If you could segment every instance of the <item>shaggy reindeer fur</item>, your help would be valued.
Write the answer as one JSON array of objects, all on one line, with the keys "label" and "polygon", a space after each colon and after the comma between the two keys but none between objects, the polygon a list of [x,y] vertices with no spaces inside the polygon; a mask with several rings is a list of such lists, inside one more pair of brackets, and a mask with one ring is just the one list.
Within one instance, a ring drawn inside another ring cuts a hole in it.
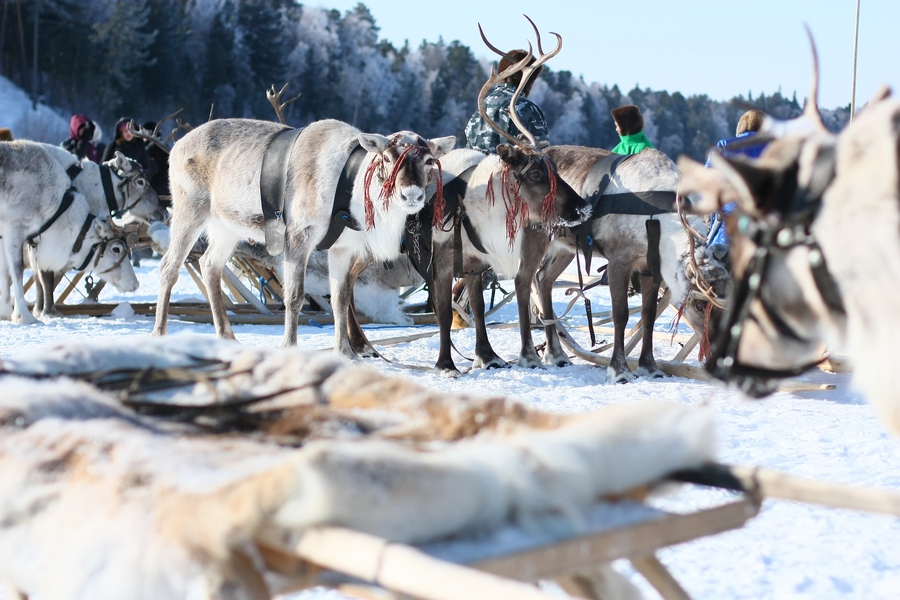
[{"label": "shaggy reindeer fur", "polygon": [[[27,236],[37,232],[56,212],[70,183],[63,167],[48,153],[43,144],[25,141],[0,144],[0,235],[3,243],[0,253],[0,313],[9,319],[9,286],[11,281],[15,310],[20,322],[28,324],[38,322],[28,309],[24,298],[23,275],[24,268],[23,249]],[[116,237],[109,223],[101,219],[94,219],[79,250],[73,253],[73,247],[79,233],[89,214],[89,205],[82,194],[75,192],[72,204],[49,229],[36,239],[37,246],[31,254],[31,263],[34,269],[58,271],[66,270],[82,263],[94,245]],[[108,275],[108,279],[122,291],[134,291],[139,285],[130,263],[118,260],[125,249],[115,243],[108,246],[110,252],[97,255],[97,269],[104,270],[116,266]]]},{"label": "shaggy reindeer fur", "polygon": [[[768,271],[761,283],[766,305],[758,298],[750,305],[751,319],[744,320],[736,357],[738,364],[773,370],[796,368],[819,359],[826,344],[834,350],[847,349],[854,363],[854,384],[867,396],[890,431],[900,436],[900,372],[896,367],[893,348],[900,325],[900,299],[891,291],[900,273],[900,101],[883,93],[871,101],[838,136],[825,131],[818,119],[814,79],[813,94],[802,118],[788,126],[767,119],[764,133],[787,131],[788,135],[772,141],[757,161],[718,160],[711,171],[685,160],[683,189],[703,194],[703,210],[715,210],[719,204],[736,201],[739,209],[726,222],[732,246],[735,279],[741,280],[757,247],[737,225],[738,214],[772,223],[791,217],[776,210],[776,198],[807,193],[818,208],[808,229],[821,249],[828,270],[838,289],[845,313],[828,306],[812,275],[811,265],[815,250],[803,244],[771,255]],[[749,383],[736,378],[742,386],[763,393],[772,389],[773,380],[752,376]],[[798,334],[788,337],[773,325],[773,312]]]},{"label": "shaggy reindeer fur", "polygon": [[[303,440],[291,437],[212,435],[208,427],[192,430],[128,410],[95,386],[66,379],[36,380],[36,373],[77,373],[105,358],[109,375],[149,359],[156,365],[172,365],[189,356],[227,359],[235,373],[262,368],[297,388],[312,388],[333,399],[332,384],[353,393],[343,382],[345,377],[391,388],[392,380],[362,367],[296,349],[278,350],[243,349],[232,343],[176,337],[136,350],[113,344],[59,347],[24,361],[33,373],[29,378],[6,376],[0,385],[0,550],[0,575],[21,591],[48,599],[183,598],[190,591],[221,597],[246,597],[265,584],[253,572],[253,537],[263,530],[286,540],[315,525],[339,525],[401,542],[419,542],[511,524],[569,535],[579,532],[583,512],[601,498],[651,483],[672,470],[698,466],[713,457],[713,415],[711,409],[656,402],[611,407],[536,430],[526,424],[489,429],[454,444],[434,442],[418,447],[376,439],[345,440],[339,430],[332,437],[295,446]],[[382,409],[374,394],[355,410],[377,413]],[[231,385],[235,395],[259,393],[250,378],[248,388]],[[266,399],[289,405],[289,397]],[[455,401],[463,406],[472,399],[458,396]]]},{"label": "shaggy reindeer fur", "polygon": [[[360,274],[354,285],[354,311],[370,317],[374,322],[410,325],[414,322],[411,317],[403,311],[399,288],[421,285],[422,279],[405,255],[400,255],[388,269],[383,264],[375,263]],[[328,263],[328,250],[315,250],[310,255],[307,265],[304,287],[307,293],[325,297],[330,294]],[[278,272],[279,280],[283,280],[282,264],[279,257],[271,257],[261,245],[241,242],[235,250],[235,257],[247,256],[257,260]]]},{"label": "shaggy reindeer fur", "polygon": [[[519,366],[538,367],[541,363],[533,344],[530,326],[530,286],[550,239],[547,230],[579,224],[588,217],[590,206],[566,183],[558,177],[552,202],[554,216],[549,223],[542,211],[544,199],[553,190],[544,164],[515,146],[500,144],[497,149],[499,154],[480,158],[474,150],[458,150],[447,156],[447,164],[456,161],[468,165],[478,163],[460,202],[487,254],[482,253],[473,243],[465,229],[461,234],[465,285],[470,291],[469,297],[476,324],[476,344],[473,368],[490,368],[507,364],[490,346],[484,322],[484,300],[481,294],[481,273],[489,267],[500,276],[515,276],[522,346],[518,362]],[[435,367],[449,373],[456,373],[450,350],[451,303],[454,256],[453,229],[434,231],[434,276],[433,289],[435,308],[441,330],[440,354]],[[508,208],[504,199],[513,192],[503,190],[505,170],[511,186],[515,182],[518,195],[527,206],[528,223],[518,223],[510,237]],[[546,240],[544,245],[532,243],[531,239]]]},{"label": "shaggy reindeer fur", "polygon": [[[368,151],[354,182],[350,211],[356,222],[364,225],[361,231],[345,229],[329,252],[329,269],[336,329],[335,351],[349,357],[357,356],[348,337],[353,280],[372,262],[393,260],[399,255],[405,217],[422,209],[426,198],[426,187],[435,179],[436,161],[455,145],[453,136],[426,141],[411,132],[400,132],[388,137],[363,133],[348,124],[326,119],[303,128],[291,150],[286,177],[284,220],[287,226],[283,256],[285,303],[285,327],[283,346],[296,344],[297,324],[304,297],[304,276],[309,255],[328,230],[337,185],[344,164],[357,143]],[[190,132],[176,143],[169,159],[173,209],[171,244],[161,263],[161,281],[154,335],[165,334],[170,294],[182,263],[204,228],[210,245],[200,260],[218,337],[235,337],[225,313],[220,287],[222,269],[241,238],[264,242],[265,225],[260,204],[259,182],[262,161],[270,138],[284,127],[273,123],[240,119],[214,120]],[[392,171],[397,176],[391,196],[380,198],[389,175]],[[364,194],[371,194],[374,225],[369,229]],[[406,153],[402,168],[394,169],[404,150],[416,146],[417,150]]]},{"label": "shaggy reindeer fur", "polygon": [[[675,213],[665,213],[650,217],[643,215],[608,214],[591,222],[594,242],[608,261],[608,274],[614,326],[614,348],[607,374],[608,382],[626,382],[635,378],[627,364],[624,349],[624,338],[628,315],[627,291],[633,271],[641,272],[643,334],[638,375],[657,376],[662,374],[655,362],[652,345],[653,327],[656,320],[659,285],[653,282],[647,261],[648,241],[645,223],[650,219],[658,220],[661,231],[659,249],[661,277],[671,291],[674,305],[681,308],[686,319],[694,330],[702,334],[706,328],[707,300],[697,292],[695,276],[686,268],[690,261],[690,236]],[[673,162],[660,151],[649,149],[630,157],[619,164],[606,189],[609,194],[645,191],[676,191],[680,174]],[[546,363],[560,365],[568,362],[558,338],[552,307],[552,285],[575,255],[574,235],[556,237],[537,277],[543,319],[550,322],[545,329],[547,340]],[[552,146],[548,151],[558,166],[560,176],[585,198],[595,194],[598,181],[592,174],[600,160],[612,154],[606,150],[574,146]],[[713,257],[706,245],[698,241],[695,250],[695,257],[702,274],[720,298],[726,295],[729,276],[726,266]],[[690,224],[702,234],[707,228],[699,217],[690,217]]]}]

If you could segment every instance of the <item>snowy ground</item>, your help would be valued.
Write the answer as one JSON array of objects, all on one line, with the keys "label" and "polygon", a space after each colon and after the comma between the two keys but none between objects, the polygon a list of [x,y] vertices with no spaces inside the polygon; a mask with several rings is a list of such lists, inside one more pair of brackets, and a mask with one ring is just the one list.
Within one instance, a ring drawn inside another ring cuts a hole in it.
[{"label": "snowy ground", "polygon": [[[815,381],[835,383],[838,390],[792,394],[780,393],[761,401],[748,401],[732,390],[686,379],[639,380],[626,385],[606,385],[605,370],[576,360],[575,365],[564,369],[532,370],[517,368],[469,373],[455,380],[374,360],[369,363],[385,373],[407,377],[437,389],[511,395],[546,411],[577,413],[605,405],[658,397],[690,404],[708,402],[717,408],[720,443],[719,459],[726,463],[764,466],[800,476],[853,485],[900,491],[900,440],[889,436],[864,400],[849,388],[847,375],[815,373]],[[742,529],[663,550],[659,556],[694,598],[885,598],[900,598],[900,520],[893,517],[767,499],[759,515]],[[75,340],[122,338],[140,345],[152,328],[152,318],[135,316],[127,304],[121,304],[114,316],[101,318],[67,317],[28,327],[0,321],[0,358],[17,357],[49,344]],[[100,297],[103,302],[155,302],[158,279],[158,261],[146,259],[138,272],[142,287],[133,294],[123,295],[107,288]],[[439,344],[434,337],[384,348],[387,357],[401,363],[432,366]],[[725,492],[683,490],[656,503],[663,508],[677,511],[695,509],[723,502]],[[283,327],[235,325],[237,340],[246,345],[279,346]],[[333,337],[333,327],[300,327],[298,344],[309,349],[330,349]],[[516,329],[491,330],[491,339],[497,352],[511,361],[517,356],[519,340]],[[370,326],[365,329],[373,340],[427,330],[435,327]],[[172,320],[169,333],[188,331],[213,337],[213,326]],[[188,276],[182,275],[174,292],[175,300],[202,298]],[[463,354],[472,350],[475,335],[470,329],[454,332],[454,341]],[[590,291],[595,313],[609,309],[607,288]],[[679,345],[659,340],[655,349],[658,358],[669,359],[677,353]],[[652,599],[656,594],[625,564],[617,565]],[[496,315],[494,321],[515,322],[515,307],[510,303]],[[306,600],[341,597],[335,593],[309,592],[293,597]],[[674,313],[667,311],[657,323],[657,330],[666,331]],[[570,325],[584,325],[584,313],[576,309],[571,314]],[[560,289],[555,309],[562,311],[568,300]],[[469,362],[456,356],[457,365],[465,369]],[[696,363],[696,353],[688,361]]]}]

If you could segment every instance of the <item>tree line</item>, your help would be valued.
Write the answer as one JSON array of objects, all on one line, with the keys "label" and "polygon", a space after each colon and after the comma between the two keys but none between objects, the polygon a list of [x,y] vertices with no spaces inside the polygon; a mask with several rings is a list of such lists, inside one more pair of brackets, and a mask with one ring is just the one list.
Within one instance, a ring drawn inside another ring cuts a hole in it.
[{"label": "tree line", "polygon": [[[465,124],[476,108],[476,98],[492,64],[458,41],[423,41],[417,48],[396,46],[380,38],[375,18],[363,2],[344,14],[336,10],[301,5],[293,0],[35,0],[7,4],[0,33],[0,67],[2,74],[29,91],[35,84],[33,52],[37,33],[37,85],[42,103],[75,113],[86,113],[107,129],[123,114],[153,121],[182,108],[181,119],[196,126],[212,117],[275,118],[264,90],[288,82],[285,98],[301,95],[284,109],[288,124],[299,127],[317,119],[336,118],[368,131],[386,133],[409,128],[427,137],[455,134],[461,141]],[[552,143],[611,148],[619,141],[609,110],[625,104],[638,104],[645,119],[645,131],[655,146],[673,158],[682,153],[701,161],[718,139],[732,136],[739,117],[750,105],[782,119],[799,115],[803,107],[796,97],[786,98],[781,93],[740,96],[727,103],[701,96],[636,88],[627,92],[545,67],[530,96],[547,115]],[[849,120],[849,107],[822,112],[827,126],[837,131]]]}]

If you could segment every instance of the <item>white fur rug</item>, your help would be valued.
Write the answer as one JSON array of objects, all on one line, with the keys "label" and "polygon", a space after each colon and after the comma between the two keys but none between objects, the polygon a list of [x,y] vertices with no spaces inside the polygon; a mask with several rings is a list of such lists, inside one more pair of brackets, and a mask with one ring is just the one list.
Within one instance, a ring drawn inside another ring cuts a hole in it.
[{"label": "white fur rug", "polygon": [[[288,539],[314,525],[338,525],[401,542],[419,542],[516,525],[573,534],[579,531],[582,515],[600,499],[650,484],[675,469],[698,466],[714,457],[713,410],[663,401],[616,406],[572,418],[540,413],[509,399],[442,395],[405,380],[386,377],[364,367],[296,349],[245,348],[230,342],[178,336],[150,339],[138,349],[113,342],[59,346],[2,366],[11,373],[0,380],[0,575],[22,591],[45,598],[181,598],[197,588],[213,594],[244,584],[241,566],[253,555],[252,539],[262,528]],[[163,390],[148,388],[182,380],[191,373],[197,381]]]}]

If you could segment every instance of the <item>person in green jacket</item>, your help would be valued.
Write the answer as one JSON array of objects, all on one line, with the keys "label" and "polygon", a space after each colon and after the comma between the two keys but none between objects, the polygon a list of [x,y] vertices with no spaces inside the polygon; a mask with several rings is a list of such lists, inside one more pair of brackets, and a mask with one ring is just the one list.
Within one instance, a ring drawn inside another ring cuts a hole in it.
[{"label": "person in green jacket", "polygon": [[616,124],[616,130],[620,137],[620,143],[612,149],[613,153],[629,155],[638,153],[646,148],[655,148],[643,132],[644,121],[638,107],[634,105],[627,105],[613,109],[611,113]]}]

